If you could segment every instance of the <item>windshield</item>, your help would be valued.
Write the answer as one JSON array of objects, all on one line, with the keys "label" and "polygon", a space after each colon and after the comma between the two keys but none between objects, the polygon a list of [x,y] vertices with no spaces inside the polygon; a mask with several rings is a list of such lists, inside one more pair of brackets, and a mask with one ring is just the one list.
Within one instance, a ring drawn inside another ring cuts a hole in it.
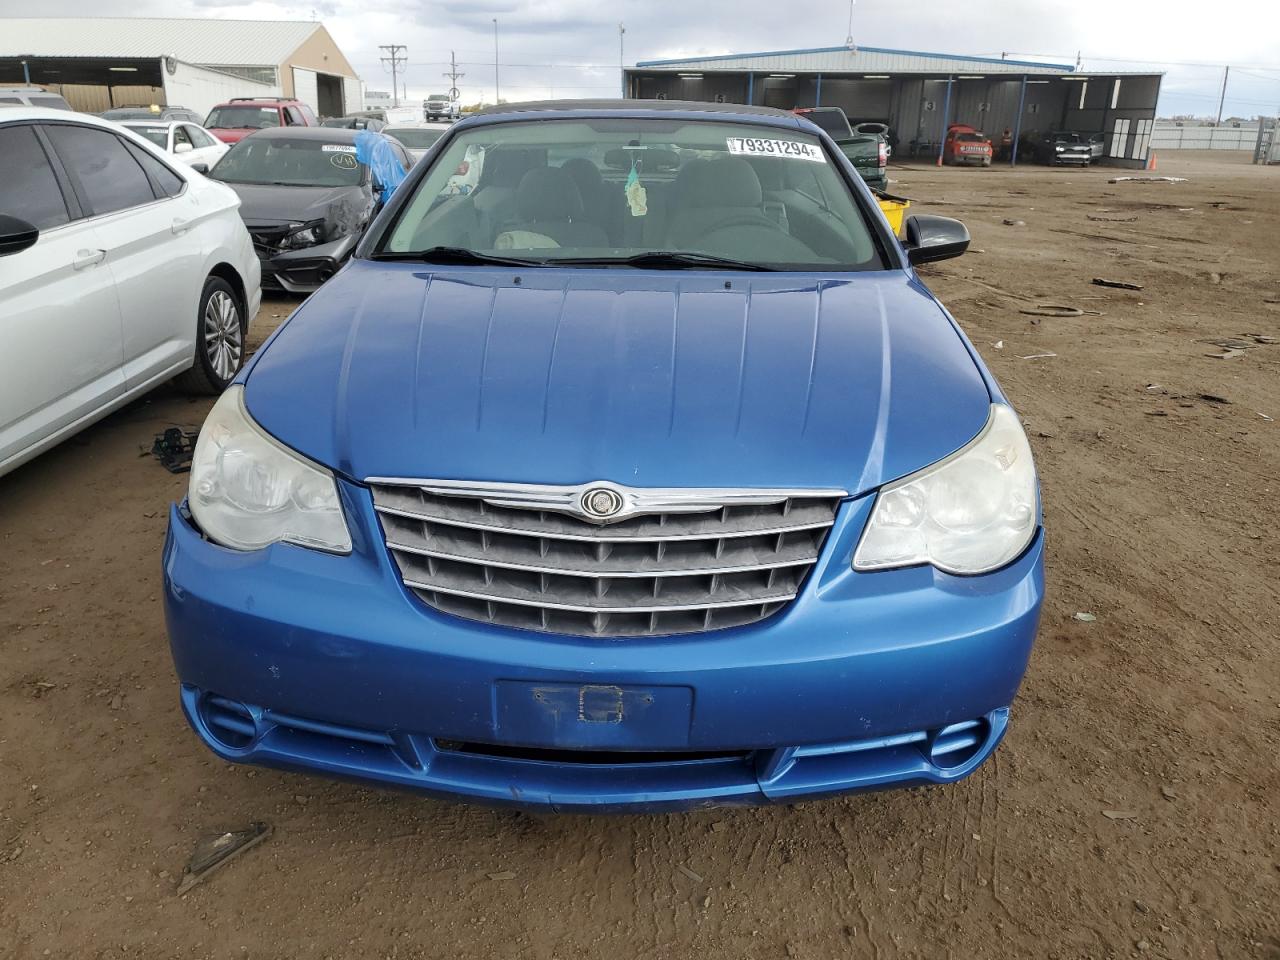
[{"label": "windshield", "polygon": [[163,126],[136,124],[126,124],[129,129],[143,137],[162,149],[168,149],[168,132],[167,127]]},{"label": "windshield", "polygon": [[390,127],[382,131],[400,141],[405,147],[415,150],[425,150],[435,143],[443,134],[443,130],[427,128],[403,127]]},{"label": "windshield", "polygon": [[594,121],[552,120],[490,124],[457,133],[432,165],[375,246],[379,254],[403,258],[440,256],[483,255],[538,264],[608,265],[654,254],[685,254],[731,261],[756,269],[876,270],[883,266],[867,220],[845,180],[816,137],[796,130],[707,120],[603,119]]},{"label": "windshield", "polygon": [[817,109],[799,112],[802,117],[818,126],[834,139],[845,139],[851,136],[852,130],[845,114],[839,108]]},{"label": "windshield", "polygon": [[278,135],[254,135],[239,142],[221,159],[209,174],[212,178],[230,183],[336,187],[356,185],[362,182],[365,167],[357,162],[355,145],[330,143],[315,139],[286,139]]},{"label": "windshield", "polygon": [[215,107],[209,115],[204,125],[208,128],[231,129],[261,129],[281,126],[279,110],[274,107],[239,106],[241,105]]}]

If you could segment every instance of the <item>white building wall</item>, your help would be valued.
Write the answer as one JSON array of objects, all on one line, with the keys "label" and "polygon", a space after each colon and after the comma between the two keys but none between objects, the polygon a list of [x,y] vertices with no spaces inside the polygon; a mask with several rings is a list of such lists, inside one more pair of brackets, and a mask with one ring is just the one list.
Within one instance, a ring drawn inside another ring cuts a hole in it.
[{"label": "white building wall", "polygon": [[237,97],[281,96],[280,86],[263,84],[178,61],[171,61],[175,68],[172,74],[162,67],[166,104],[189,108],[204,117],[216,105]]}]

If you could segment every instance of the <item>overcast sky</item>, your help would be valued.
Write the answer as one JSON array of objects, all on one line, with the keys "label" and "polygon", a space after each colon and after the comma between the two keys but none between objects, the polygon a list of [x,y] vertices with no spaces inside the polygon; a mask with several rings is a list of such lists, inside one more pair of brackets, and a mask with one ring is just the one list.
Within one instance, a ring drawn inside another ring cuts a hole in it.
[{"label": "overcast sky", "polygon": [[[838,45],[846,38],[849,10],[848,0],[811,0],[803,4],[763,0],[613,0],[299,0],[41,0],[0,0],[0,16],[179,16],[262,19],[318,19],[325,23],[370,89],[390,89],[390,77],[379,60],[378,44],[399,43],[408,46],[408,88],[411,99],[448,88],[442,73],[453,49],[466,76],[458,82],[465,103],[494,98],[493,17],[499,20],[499,56],[503,99],[617,95],[620,21],[626,25],[625,57],[628,64],[644,59]],[[855,42],[870,46],[978,55],[1039,55],[1071,63],[1081,51],[1086,69],[1165,70],[1160,113],[1215,114],[1224,63],[1233,63],[1225,114],[1280,113],[1280,6],[1270,0],[1164,0],[1160,3],[1090,0],[856,0],[852,31]]]}]

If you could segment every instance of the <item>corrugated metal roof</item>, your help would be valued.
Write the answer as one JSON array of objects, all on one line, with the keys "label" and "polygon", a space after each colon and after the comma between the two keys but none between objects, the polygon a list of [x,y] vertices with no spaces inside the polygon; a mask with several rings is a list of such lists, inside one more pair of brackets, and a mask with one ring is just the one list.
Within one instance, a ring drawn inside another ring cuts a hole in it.
[{"label": "corrugated metal roof", "polygon": [[975,73],[1058,74],[1074,71],[1073,65],[1038,63],[1026,61],[858,46],[851,49],[844,46],[638,62],[636,69],[723,70],[858,73],[944,73],[971,72]]},{"label": "corrugated metal roof", "polygon": [[171,56],[186,62],[205,65],[279,65],[322,25],[306,21],[260,21],[209,19],[115,18],[75,18],[7,18],[0,20],[0,57],[34,56],[53,57],[112,57],[131,58]]}]

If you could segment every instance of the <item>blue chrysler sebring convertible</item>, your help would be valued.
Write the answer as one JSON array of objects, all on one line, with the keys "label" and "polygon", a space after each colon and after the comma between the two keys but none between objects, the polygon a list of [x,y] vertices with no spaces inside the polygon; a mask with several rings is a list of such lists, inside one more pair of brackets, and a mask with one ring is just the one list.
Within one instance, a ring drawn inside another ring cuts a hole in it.
[{"label": "blue chrysler sebring convertible", "polygon": [[1043,537],[1036,475],[1021,422],[953,320],[918,279],[912,265],[962,254],[970,238],[956,220],[914,216],[898,242],[851,165],[820,129],[786,112],[743,106],[612,101],[509,105],[455,124],[418,165],[367,232],[350,263],[298,309],[218,400],[198,437],[187,500],[172,509],[164,559],[167,623],[187,719],[218,756],[488,802],[567,810],[648,809],[776,801],[856,790],[957,781],[971,772],[998,746],[1033,643],[1043,596]]}]

